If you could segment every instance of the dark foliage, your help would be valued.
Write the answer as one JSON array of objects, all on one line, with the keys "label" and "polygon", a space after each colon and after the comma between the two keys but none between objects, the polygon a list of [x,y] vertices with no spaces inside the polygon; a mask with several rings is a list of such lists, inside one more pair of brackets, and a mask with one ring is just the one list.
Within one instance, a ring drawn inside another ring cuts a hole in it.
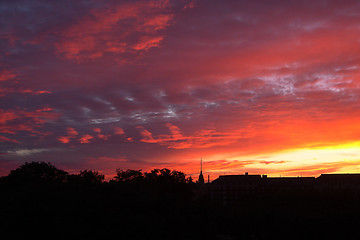
[{"label": "dark foliage", "polygon": [[76,174],[69,174],[53,166],[49,163],[35,162],[24,164],[0,180],[0,205],[2,235],[12,239],[27,239],[31,237],[51,239],[217,239],[349,239],[357,236],[357,227],[360,222],[358,217],[360,212],[359,195],[345,191],[317,192],[290,190],[283,192],[269,192],[254,196],[245,196],[231,204],[226,205],[210,201],[205,191],[206,185],[201,186],[190,181],[184,173],[167,169],[155,169],[149,172],[138,170],[117,170],[114,179],[109,182],[104,182],[104,176],[97,172],[86,170]]},{"label": "dark foliage", "polygon": [[49,163],[41,162],[33,162],[29,163],[26,163],[16,169],[11,171],[9,175],[6,177],[6,181],[13,183],[24,184],[34,184],[55,183],[62,183],[66,182],[66,178],[68,174],[67,172],[58,169],[54,166]]},{"label": "dark foliage", "polygon": [[142,171],[143,170],[133,170],[129,169],[125,170],[125,171],[121,169],[117,169],[116,172],[116,176],[114,177],[115,181],[119,182],[130,183],[130,182],[132,183],[136,182],[139,183],[144,181],[144,177]]},{"label": "dark foliage", "polygon": [[68,175],[67,178],[67,182],[70,184],[99,184],[103,183],[104,179],[104,175],[103,175],[96,171],[86,170],[82,171],[81,170],[80,174],[76,174]]}]

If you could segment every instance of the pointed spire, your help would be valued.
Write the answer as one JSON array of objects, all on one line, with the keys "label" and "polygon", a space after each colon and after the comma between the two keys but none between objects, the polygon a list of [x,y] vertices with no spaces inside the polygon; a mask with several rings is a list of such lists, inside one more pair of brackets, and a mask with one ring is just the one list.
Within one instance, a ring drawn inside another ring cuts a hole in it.
[{"label": "pointed spire", "polygon": [[201,157],[200,166],[200,172],[198,182],[199,184],[203,184],[204,183],[204,179],[202,171],[202,159]]}]

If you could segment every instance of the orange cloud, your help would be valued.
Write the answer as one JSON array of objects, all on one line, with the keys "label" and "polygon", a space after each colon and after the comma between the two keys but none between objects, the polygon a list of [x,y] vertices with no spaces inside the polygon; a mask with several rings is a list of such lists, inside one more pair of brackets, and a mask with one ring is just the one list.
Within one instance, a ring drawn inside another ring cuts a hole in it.
[{"label": "orange cloud", "polygon": [[179,139],[183,138],[183,134],[181,132],[180,128],[170,123],[168,123],[164,126],[168,127],[171,133],[173,138],[178,139]]},{"label": "orange cloud", "polygon": [[[318,164],[303,166],[296,168],[283,169],[279,170],[275,170],[271,171],[272,174],[276,174],[274,173],[293,176],[317,176],[324,173],[336,173],[345,172],[349,173],[348,167],[360,166],[360,162],[359,160],[355,161],[347,161],[331,162]],[[345,171],[341,169],[346,169]]]},{"label": "orange cloud", "polygon": [[37,95],[42,94],[49,94],[52,92],[45,90],[41,90],[37,91],[30,89],[24,89],[22,90],[18,90],[18,92],[23,93],[33,94]]},{"label": "orange cloud", "polygon": [[217,170],[230,169],[242,167],[249,165],[254,164],[254,161],[249,161],[231,160],[233,161],[225,160],[214,160],[212,161],[208,161],[203,165],[206,166],[207,171],[208,170],[215,171]]},{"label": "orange cloud", "polygon": [[215,146],[222,146],[231,144],[236,142],[243,138],[244,138],[245,134],[243,130],[239,130],[228,132],[218,132],[214,129],[202,130],[198,131],[192,136],[183,136],[180,129],[176,126],[170,123],[166,124],[171,133],[170,135],[160,135],[153,137],[152,133],[147,130],[143,127],[139,126],[140,132],[143,138],[140,141],[148,143],[159,143],[157,144],[168,146],[168,148],[182,149],[189,148],[207,148]]}]

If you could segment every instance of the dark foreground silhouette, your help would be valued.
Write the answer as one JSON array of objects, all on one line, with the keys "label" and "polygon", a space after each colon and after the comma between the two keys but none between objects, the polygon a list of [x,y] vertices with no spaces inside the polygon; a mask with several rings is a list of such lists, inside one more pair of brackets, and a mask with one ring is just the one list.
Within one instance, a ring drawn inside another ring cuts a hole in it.
[{"label": "dark foreground silhouette", "polygon": [[118,170],[113,180],[105,183],[104,176],[95,171],[84,170],[77,174],[70,174],[53,166],[49,163],[39,162],[26,163],[0,179],[0,190],[1,236],[9,236],[3,239],[28,239],[32,237],[38,239],[237,239],[347,239],[359,237],[358,228],[360,221],[360,196],[355,192],[333,189],[329,191],[302,191],[298,189],[282,191],[267,191],[260,194],[242,196],[237,200],[225,205],[221,202],[211,199],[206,191],[207,185],[195,183],[182,172],[165,169],[155,169],[149,172],[138,170]]}]

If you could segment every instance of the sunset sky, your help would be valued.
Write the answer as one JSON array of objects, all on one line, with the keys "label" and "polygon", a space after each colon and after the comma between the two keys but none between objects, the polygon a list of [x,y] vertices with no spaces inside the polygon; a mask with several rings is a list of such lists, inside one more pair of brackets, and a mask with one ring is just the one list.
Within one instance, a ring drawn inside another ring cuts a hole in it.
[{"label": "sunset sky", "polygon": [[210,175],[212,180],[221,174],[267,174],[271,176],[317,176],[322,173],[360,172],[360,1],[351,1],[233,0],[174,0],[164,1],[72,0],[10,0],[0,2],[0,176],[6,175],[25,161],[46,161],[71,173],[76,173],[80,170],[96,170],[110,178],[115,175],[116,168],[149,170],[155,168],[175,169],[196,177],[199,171],[199,162],[202,157],[205,176]]}]

